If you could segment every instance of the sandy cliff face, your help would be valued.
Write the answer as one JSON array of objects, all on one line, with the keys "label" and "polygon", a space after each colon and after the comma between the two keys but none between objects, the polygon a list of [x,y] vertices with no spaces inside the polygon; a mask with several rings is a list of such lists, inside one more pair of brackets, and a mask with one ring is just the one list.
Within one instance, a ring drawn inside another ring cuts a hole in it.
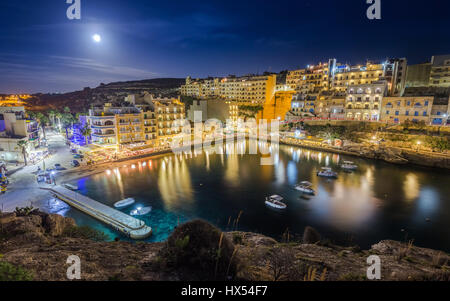
[{"label": "sandy cliff face", "polygon": [[[222,256],[221,260],[226,260],[225,268],[231,264],[237,268],[233,280],[324,280],[328,281],[345,280],[366,280],[367,258],[372,255],[378,255],[381,260],[382,280],[450,280],[450,255],[443,252],[418,247],[394,241],[383,241],[364,251],[356,247],[345,248],[319,242],[306,244],[298,242],[281,243],[260,234],[237,232],[223,234],[209,225],[202,228],[202,221],[196,221],[180,226],[172,240],[172,244],[160,243],[150,243],[106,242],[83,238],[84,234],[76,230],[74,220],[56,215],[35,212],[25,216],[16,216],[16,214],[0,214],[0,247],[1,261],[10,263],[31,273],[34,280],[44,280],[65,281],[68,265],[66,262],[69,255],[78,255],[81,260],[82,280],[194,280],[211,279],[214,270],[196,270],[190,265],[183,266],[183,262],[174,265],[164,256],[169,253],[179,255],[198,247],[205,256],[219,254],[217,247],[226,245],[234,251],[226,258]],[[211,241],[203,243],[201,237],[207,237]],[[213,235],[205,235],[205,231],[214,231]],[[189,229],[196,229],[196,233],[191,233]],[[99,240],[95,235],[91,238]],[[195,235],[202,232],[201,236]]]}]

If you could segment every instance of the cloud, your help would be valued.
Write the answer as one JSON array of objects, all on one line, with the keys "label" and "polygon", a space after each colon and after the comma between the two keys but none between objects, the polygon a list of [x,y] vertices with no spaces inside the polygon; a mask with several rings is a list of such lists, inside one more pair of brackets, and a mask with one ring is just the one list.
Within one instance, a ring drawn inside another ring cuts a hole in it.
[{"label": "cloud", "polygon": [[106,64],[92,59],[85,58],[58,56],[37,56],[32,57],[15,54],[0,53],[0,69],[2,72],[0,75],[0,93],[37,92],[65,92],[80,89],[86,86],[96,86],[102,82],[109,82],[127,80],[133,80],[153,78],[157,77],[158,73],[131,66],[126,66]]}]

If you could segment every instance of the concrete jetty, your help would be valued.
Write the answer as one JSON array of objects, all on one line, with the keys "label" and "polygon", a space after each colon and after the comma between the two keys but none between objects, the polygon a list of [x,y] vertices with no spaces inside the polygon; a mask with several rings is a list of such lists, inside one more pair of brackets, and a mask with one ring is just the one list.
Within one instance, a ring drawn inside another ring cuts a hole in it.
[{"label": "concrete jetty", "polygon": [[111,207],[105,205],[97,201],[61,186],[54,186],[56,187],[42,188],[51,192],[57,197],[71,206],[108,225],[129,237],[136,240],[148,238],[152,233],[152,229],[142,221],[126,214]]}]

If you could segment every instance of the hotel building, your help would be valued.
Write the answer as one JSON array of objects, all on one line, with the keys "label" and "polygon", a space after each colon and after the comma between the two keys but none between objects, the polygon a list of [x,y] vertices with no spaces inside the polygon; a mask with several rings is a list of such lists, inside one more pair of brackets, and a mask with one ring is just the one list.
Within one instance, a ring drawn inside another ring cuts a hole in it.
[{"label": "hotel building", "polygon": [[290,88],[298,93],[305,94],[313,93],[317,93],[324,90],[328,90],[330,87],[330,79],[333,75],[336,65],[336,59],[331,59],[326,63],[320,63],[316,65],[310,65],[306,67],[308,68],[290,71],[289,70],[286,79],[286,83]]},{"label": "hotel building", "polygon": [[351,85],[348,87],[345,107],[346,118],[349,120],[374,121],[380,121],[380,111],[383,98],[387,92],[387,85],[386,81],[379,81],[368,84],[356,85]]},{"label": "hotel building", "polygon": [[167,146],[175,135],[180,133],[185,117],[185,111],[184,104],[177,99],[155,99],[151,96],[145,94],[141,99],[131,95],[126,98],[129,105],[125,106],[113,106],[107,103],[103,108],[91,109],[88,118],[90,126],[92,130],[92,144],[100,146],[111,146],[123,148],[135,149],[148,147]]}]

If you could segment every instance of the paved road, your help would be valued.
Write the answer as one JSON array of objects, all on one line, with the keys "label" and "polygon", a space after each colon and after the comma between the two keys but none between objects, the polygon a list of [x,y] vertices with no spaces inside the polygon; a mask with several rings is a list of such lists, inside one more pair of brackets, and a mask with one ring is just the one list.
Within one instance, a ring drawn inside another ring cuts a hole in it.
[{"label": "paved road", "polygon": [[[10,184],[6,193],[7,194],[0,195],[0,210],[7,211],[13,211],[17,207],[21,207],[33,205],[35,207],[39,207],[45,211],[46,202],[51,196],[50,192],[39,189],[40,185],[36,182],[36,176],[32,173],[37,171],[38,166],[43,167],[43,162],[38,163],[38,164],[26,166],[12,174],[9,178]],[[53,168],[56,163],[60,163],[64,168],[71,169],[70,163],[72,159],[69,147],[65,143],[65,138],[58,134],[49,132],[47,133],[48,147],[51,154],[52,154],[50,158],[45,159],[45,164],[46,168]]]}]

